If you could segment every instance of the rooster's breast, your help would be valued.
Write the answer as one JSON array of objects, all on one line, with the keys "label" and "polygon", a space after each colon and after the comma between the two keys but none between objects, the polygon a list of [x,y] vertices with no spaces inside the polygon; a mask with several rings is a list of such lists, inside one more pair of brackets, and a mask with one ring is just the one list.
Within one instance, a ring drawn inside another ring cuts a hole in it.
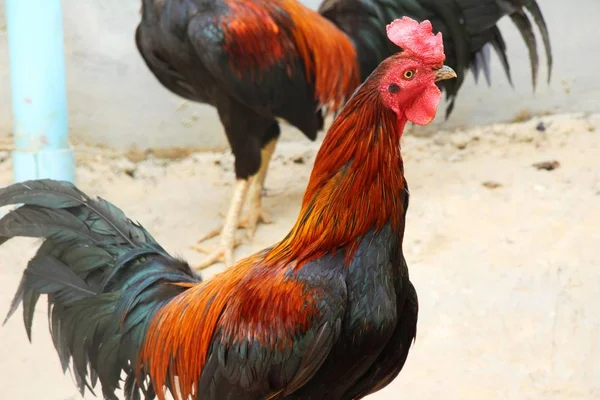
[{"label": "rooster's breast", "polygon": [[400,253],[398,248],[399,238],[388,225],[378,232],[372,232],[366,235],[358,249],[352,262],[347,268],[346,277],[348,300],[340,338],[323,365],[311,381],[301,389],[285,399],[312,399],[345,400],[349,391],[368,374],[396,332],[400,317],[398,310],[398,286],[402,280],[400,268],[401,264],[397,258]]}]

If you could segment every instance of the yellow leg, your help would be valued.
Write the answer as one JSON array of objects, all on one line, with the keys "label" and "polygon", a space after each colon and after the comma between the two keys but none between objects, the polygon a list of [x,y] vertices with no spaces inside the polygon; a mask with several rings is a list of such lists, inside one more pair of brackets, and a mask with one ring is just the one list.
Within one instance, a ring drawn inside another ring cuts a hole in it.
[{"label": "yellow leg", "polygon": [[[235,233],[239,224],[242,209],[248,190],[249,184],[248,180],[239,179],[236,183],[233,196],[225,220],[221,233],[220,242],[216,249],[210,251],[205,247],[198,244],[191,247],[198,251],[208,253],[207,258],[195,268],[197,269],[204,269],[218,262],[223,261],[226,267],[230,267],[233,262],[233,250],[239,243],[235,237]],[[211,231],[200,240],[201,241],[217,235],[216,231]]]},{"label": "yellow leg", "polygon": [[275,138],[266,145],[261,151],[261,165],[257,174],[253,177],[252,177],[248,195],[248,209],[246,217],[242,221],[241,225],[246,229],[247,239],[252,240],[257,226],[259,222],[267,223],[267,224],[271,222],[270,216],[262,209],[261,203],[262,191],[267,174],[269,165],[277,143],[277,138]]},{"label": "yellow leg", "polygon": [[[272,222],[269,215],[262,210],[261,201],[262,191],[268,170],[269,164],[278,140],[274,139],[261,150],[261,165],[256,175],[252,176],[247,180],[238,180],[235,187],[233,196],[223,226],[208,232],[200,238],[197,244],[191,247],[196,250],[208,254],[207,258],[195,268],[204,269],[222,260],[227,268],[233,263],[233,251],[241,242],[234,236],[238,227],[246,229],[246,235],[249,240],[253,239],[256,228],[259,222],[268,223]],[[215,248],[211,246],[203,246],[198,244],[221,234],[219,245]],[[248,202],[248,211],[246,216],[241,220],[243,205]]]}]

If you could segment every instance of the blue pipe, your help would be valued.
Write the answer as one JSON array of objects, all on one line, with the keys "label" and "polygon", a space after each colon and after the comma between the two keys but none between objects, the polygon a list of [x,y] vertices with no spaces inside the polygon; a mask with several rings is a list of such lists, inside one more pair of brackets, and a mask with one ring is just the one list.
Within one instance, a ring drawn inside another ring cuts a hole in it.
[{"label": "blue pipe", "polygon": [[6,0],[6,13],[9,48],[14,128],[15,150],[12,155],[15,182],[20,182],[31,179],[47,178],[74,182],[75,174],[74,154],[69,145],[65,65],[61,0]]}]

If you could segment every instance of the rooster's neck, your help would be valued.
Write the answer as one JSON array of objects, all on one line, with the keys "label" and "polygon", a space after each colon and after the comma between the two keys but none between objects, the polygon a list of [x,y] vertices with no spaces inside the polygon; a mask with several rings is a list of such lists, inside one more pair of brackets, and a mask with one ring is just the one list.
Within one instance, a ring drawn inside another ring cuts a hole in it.
[{"label": "rooster's neck", "polygon": [[345,248],[348,262],[365,234],[373,229],[379,230],[389,222],[395,230],[400,230],[403,223],[403,213],[402,193],[404,189],[403,164],[400,151],[400,140],[406,121],[382,104],[378,91],[363,86],[348,103],[332,125],[317,155],[297,222],[285,239],[272,249],[271,256],[285,262],[296,261],[299,266],[305,262],[341,248]]}]

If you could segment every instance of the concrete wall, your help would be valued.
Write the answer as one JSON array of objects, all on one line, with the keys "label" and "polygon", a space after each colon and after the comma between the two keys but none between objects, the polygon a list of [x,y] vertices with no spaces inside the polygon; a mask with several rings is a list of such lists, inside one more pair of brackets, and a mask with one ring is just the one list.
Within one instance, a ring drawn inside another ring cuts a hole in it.
[{"label": "concrete wall", "polygon": [[[63,0],[71,134],[75,139],[122,148],[134,146],[140,147],[191,146],[207,148],[218,148],[227,144],[215,111],[209,107],[195,104],[182,104],[182,100],[164,89],[148,71],[135,47],[133,35],[139,16],[140,0],[107,0],[97,1]],[[540,0],[550,31],[555,57],[555,67],[551,86],[545,84],[546,69],[542,67],[537,93],[532,93],[526,49],[518,33],[509,20],[502,21],[501,27],[509,47],[509,57],[512,65],[515,88],[509,86],[494,55],[493,91],[482,82],[476,86],[471,75],[464,86],[449,125],[477,124],[510,119],[522,110],[529,109],[535,112],[600,111],[600,84],[597,71],[600,59],[597,28],[600,15],[600,3],[596,0],[580,0],[569,2],[558,0]],[[8,134],[11,130],[10,88],[4,12],[4,0],[0,0],[0,134]],[[284,136],[292,140],[301,137],[296,131]],[[315,0],[303,0],[315,9],[319,2]]]}]

